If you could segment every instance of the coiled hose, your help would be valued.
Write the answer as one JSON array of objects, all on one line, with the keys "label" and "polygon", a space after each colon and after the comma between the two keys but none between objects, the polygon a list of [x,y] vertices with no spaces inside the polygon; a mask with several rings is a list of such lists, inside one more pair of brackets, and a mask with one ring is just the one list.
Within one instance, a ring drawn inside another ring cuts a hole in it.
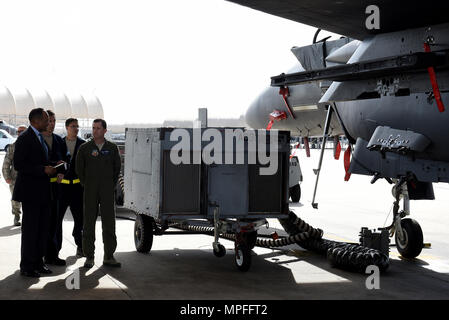
[{"label": "coiled hose", "polygon": [[125,191],[124,186],[124,178],[123,173],[120,173],[119,175],[118,182],[120,186],[122,193],[123,195]]},{"label": "coiled hose", "polygon": [[[294,212],[290,211],[287,219],[278,219],[284,229],[290,236],[274,240],[257,238],[255,245],[268,248],[285,246],[295,243],[306,249],[326,256],[332,267],[340,268],[345,270],[364,273],[368,266],[373,265],[378,266],[380,271],[385,271],[389,265],[389,257],[378,250],[355,244],[333,241],[322,238],[324,232],[320,229],[315,229],[297,216]],[[201,232],[213,235],[213,227],[183,225],[181,224],[173,224],[174,227],[197,232]],[[235,240],[235,234],[221,234],[220,237],[230,240]]]},{"label": "coiled hose", "polygon": [[380,271],[385,271],[389,265],[389,257],[378,250],[355,244],[333,241],[322,238],[323,232],[319,229],[314,229],[294,214],[291,210],[287,219],[278,219],[285,231],[290,234],[296,234],[308,230],[317,230],[314,237],[310,237],[302,241],[296,243],[305,249],[321,254],[325,255],[332,266],[351,271],[364,273],[368,266],[373,265],[378,266]]}]

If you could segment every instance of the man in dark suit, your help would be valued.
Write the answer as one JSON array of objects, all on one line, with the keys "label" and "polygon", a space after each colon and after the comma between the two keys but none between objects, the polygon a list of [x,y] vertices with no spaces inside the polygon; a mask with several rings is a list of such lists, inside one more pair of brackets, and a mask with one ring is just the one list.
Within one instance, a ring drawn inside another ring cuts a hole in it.
[{"label": "man in dark suit", "polygon": [[[70,118],[66,120],[65,125],[67,133],[67,136],[63,138],[63,153],[65,156],[63,160],[68,164],[68,169],[59,185],[59,210],[57,226],[60,234],[62,235],[62,225],[64,216],[68,207],[69,207],[74,221],[74,227],[72,233],[77,248],[76,257],[83,257],[82,242],[83,218],[83,188],[75,171],[76,157],[79,148],[85,141],[77,136],[79,131],[78,120],[74,118]],[[58,253],[62,245],[62,236],[56,240],[58,240]]]},{"label": "man in dark suit", "polygon": [[45,254],[49,226],[50,212],[50,176],[55,175],[56,171],[50,164],[48,156],[48,147],[45,142],[41,133],[46,130],[49,118],[47,112],[41,108],[32,109],[29,115],[30,126],[17,140],[15,145],[14,160],[14,167],[18,174],[13,194],[13,200],[21,202],[23,213],[22,221],[21,248],[21,256],[20,269],[22,275],[30,277],[39,277],[41,273],[46,274],[52,273],[44,263],[43,258]]}]

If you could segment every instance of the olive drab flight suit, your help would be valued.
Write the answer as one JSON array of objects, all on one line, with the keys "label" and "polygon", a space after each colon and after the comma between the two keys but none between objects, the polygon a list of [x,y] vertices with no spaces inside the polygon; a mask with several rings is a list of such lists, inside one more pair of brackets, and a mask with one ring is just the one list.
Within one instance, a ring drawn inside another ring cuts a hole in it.
[{"label": "olive drab flight suit", "polygon": [[93,258],[95,249],[95,225],[99,209],[100,208],[101,219],[102,223],[104,251],[105,257],[112,257],[117,245],[115,230],[114,188],[118,179],[121,167],[121,161],[117,145],[106,140],[100,151],[93,139],[80,146],[76,159],[76,172],[84,188],[84,192],[83,239],[82,243],[84,255],[88,258]]},{"label": "olive drab flight suit", "polygon": [[[15,142],[9,146],[9,147],[5,156],[2,168],[2,172],[5,180],[11,180],[9,187],[12,195],[17,176],[17,171],[14,169],[13,160],[15,146]],[[13,200],[11,200],[12,214],[18,218],[21,213],[21,203]]]}]

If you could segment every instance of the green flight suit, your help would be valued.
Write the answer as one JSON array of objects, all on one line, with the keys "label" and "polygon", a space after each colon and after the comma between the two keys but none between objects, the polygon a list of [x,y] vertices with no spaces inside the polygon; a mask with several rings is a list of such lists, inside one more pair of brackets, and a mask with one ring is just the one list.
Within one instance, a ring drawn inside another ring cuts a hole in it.
[{"label": "green flight suit", "polygon": [[82,244],[84,253],[87,258],[93,258],[95,249],[95,225],[99,208],[101,213],[102,231],[105,257],[111,258],[116,249],[117,243],[115,229],[115,221],[114,188],[118,179],[121,167],[121,161],[119,151],[117,145],[109,141],[105,140],[103,147],[99,150],[93,139],[80,146],[76,159],[76,172],[84,189],[84,202],[83,239]]},{"label": "green flight suit", "polygon": [[[15,142],[9,146],[5,156],[2,168],[2,172],[5,180],[11,180],[9,186],[12,196],[17,176],[17,172],[14,168],[13,160],[15,147]],[[11,200],[12,212],[18,219],[21,213],[21,203],[13,200]]]}]

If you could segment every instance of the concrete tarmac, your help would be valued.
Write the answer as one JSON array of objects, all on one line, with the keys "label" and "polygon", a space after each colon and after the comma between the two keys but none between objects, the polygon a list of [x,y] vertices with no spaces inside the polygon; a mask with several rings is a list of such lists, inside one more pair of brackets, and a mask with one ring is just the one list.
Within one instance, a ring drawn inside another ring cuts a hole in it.
[{"label": "concrete tarmac", "polygon": [[[424,241],[431,244],[431,249],[425,249],[417,259],[407,260],[400,257],[395,247],[391,248],[389,269],[380,276],[380,289],[369,290],[366,286],[367,274],[358,274],[332,268],[324,257],[294,245],[278,249],[254,248],[251,269],[245,273],[238,271],[234,265],[234,250],[232,241],[221,240],[228,253],[222,258],[216,258],[212,252],[212,237],[204,235],[170,235],[156,236],[150,254],[136,253],[133,237],[133,220],[117,219],[118,248],[115,257],[123,264],[121,269],[102,267],[103,251],[101,233],[101,221],[97,222],[95,266],[89,270],[82,268],[84,258],[76,259],[76,248],[72,235],[73,222],[70,212],[66,213],[64,224],[64,241],[60,257],[68,260],[66,268],[51,266],[53,274],[36,279],[22,277],[19,273],[21,228],[12,226],[13,217],[10,211],[10,192],[3,178],[0,182],[0,202],[2,210],[0,217],[0,299],[79,299],[83,300],[100,299],[171,299],[175,300],[188,299],[200,300],[219,299],[272,299],[276,300],[323,299],[449,299],[449,186],[445,184],[434,184],[436,201],[416,201],[411,203],[412,217],[420,223],[424,233]],[[344,182],[343,160],[334,161],[330,150],[326,150],[317,199],[320,208],[316,211],[311,205],[314,183],[313,169],[317,166],[319,150],[312,150],[312,158],[306,158],[303,150],[298,151],[304,177],[300,204],[291,204],[291,208],[299,216],[313,226],[324,230],[324,237],[331,240],[358,242],[358,234],[361,227],[377,228],[390,224],[392,202],[391,187],[384,179],[371,186],[369,177],[353,175],[349,182]],[[277,220],[269,220],[269,229],[264,228],[260,231],[266,233],[275,230],[280,234],[285,234]],[[133,218],[133,213],[125,209],[117,209],[117,216]],[[4,162],[4,152],[0,152],[0,163]],[[79,283],[73,281],[79,274]]]}]

